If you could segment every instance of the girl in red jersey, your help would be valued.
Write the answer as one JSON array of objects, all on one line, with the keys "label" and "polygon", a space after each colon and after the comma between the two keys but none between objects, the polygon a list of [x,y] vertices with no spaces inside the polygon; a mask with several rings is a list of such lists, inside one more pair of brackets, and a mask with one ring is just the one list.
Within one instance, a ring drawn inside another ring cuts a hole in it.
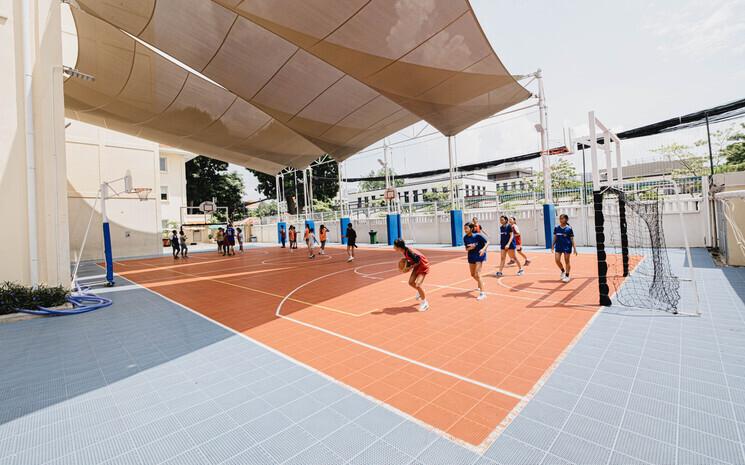
[{"label": "girl in red jersey", "polygon": [[[513,232],[515,240],[516,247],[515,249],[517,254],[521,255],[524,259],[524,263],[523,266],[528,266],[531,262],[523,251],[522,243],[521,234],[516,222],[516,218],[514,216],[509,218],[509,222],[512,227]],[[508,266],[515,263],[514,259],[509,261]]]},{"label": "girl in red jersey", "polygon": [[428,310],[429,306],[425,293],[422,287],[423,282],[430,268],[428,260],[424,255],[414,249],[407,247],[403,239],[395,239],[393,246],[395,250],[403,254],[403,256],[407,263],[407,269],[411,269],[411,273],[408,284],[418,291],[417,300],[421,300],[419,311],[424,311]]}]

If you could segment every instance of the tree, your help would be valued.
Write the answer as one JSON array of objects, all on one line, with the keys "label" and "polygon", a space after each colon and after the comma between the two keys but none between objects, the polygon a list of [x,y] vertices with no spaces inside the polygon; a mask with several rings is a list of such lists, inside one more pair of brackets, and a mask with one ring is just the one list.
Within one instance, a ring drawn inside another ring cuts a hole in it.
[{"label": "tree", "polygon": [[650,151],[660,154],[675,164],[671,168],[671,173],[674,178],[689,177],[699,177],[708,173],[708,163],[705,157],[693,153],[690,146],[676,143],[664,145]]},{"label": "tree", "polygon": [[249,210],[249,216],[254,217],[264,217],[277,215],[278,211],[277,208],[277,204],[275,200],[261,202],[257,208]]},{"label": "tree", "polygon": [[[444,202],[449,200],[449,194],[445,185],[438,185],[433,187],[433,189],[423,194],[423,200],[426,202]],[[438,190],[435,192],[434,190]]]},{"label": "tree", "polygon": [[[338,164],[334,162],[329,162],[316,165],[312,167],[312,171],[313,181],[312,185],[313,191],[313,199],[324,201],[335,198],[338,194]],[[286,196],[288,212],[295,215],[298,211],[298,204],[305,204],[303,197],[304,188],[303,190],[304,175],[302,170],[294,174],[290,173],[283,176],[284,182],[284,191]],[[265,198],[276,198],[276,180],[275,176],[260,172],[252,169],[248,169],[258,180],[257,191],[262,194]],[[294,199],[296,190],[298,194],[298,198]]]},{"label": "tree", "polygon": [[210,201],[215,197],[218,205],[228,207],[231,220],[239,220],[247,217],[247,211],[242,199],[245,188],[243,180],[238,173],[228,171],[228,163],[216,160],[203,156],[198,156],[186,163],[187,198],[193,205],[197,205],[204,201]]},{"label": "tree", "polygon": [[[581,182],[578,178],[575,166],[565,158],[561,158],[558,162],[551,165],[551,182],[552,190],[571,189],[575,189],[581,187]],[[543,175],[542,171],[537,174],[535,184],[538,189],[543,189]],[[528,181],[529,187],[533,182]]]},{"label": "tree", "polygon": [[727,139],[728,144],[720,151],[720,155],[725,157],[727,165],[740,165],[745,163],[745,123],[741,123],[739,130],[729,135]]},{"label": "tree", "polygon": [[[360,183],[360,191],[364,192],[385,189],[385,180],[376,181],[378,180],[367,180]],[[370,177],[385,177],[385,170],[382,166],[377,172],[373,170],[370,171],[367,176]],[[404,185],[404,179],[394,179],[393,186],[396,187],[400,187]],[[395,172],[393,169],[389,168],[388,172],[391,177],[395,176]]]}]

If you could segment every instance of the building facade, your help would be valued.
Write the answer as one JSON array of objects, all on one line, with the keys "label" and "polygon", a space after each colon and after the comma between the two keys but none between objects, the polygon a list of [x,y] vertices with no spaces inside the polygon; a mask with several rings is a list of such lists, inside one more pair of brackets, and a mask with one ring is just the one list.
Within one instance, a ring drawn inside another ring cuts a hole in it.
[{"label": "building facade", "polygon": [[[70,121],[66,131],[67,175],[67,201],[69,212],[69,234],[72,259],[93,260],[102,258],[101,203],[98,193],[102,182],[111,182],[112,191],[106,205],[111,230],[112,248],[115,257],[122,257],[160,254],[162,250],[162,236],[164,229],[179,224],[181,207],[186,205],[185,162],[194,155],[176,150],[145,140],[77,121]],[[129,169],[131,173],[134,187],[151,189],[146,200],[142,200],[135,194],[122,192],[124,188],[123,181],[113,181],[123,177]],[[90,220],[91,225],[85,245],[82,243]]]}]

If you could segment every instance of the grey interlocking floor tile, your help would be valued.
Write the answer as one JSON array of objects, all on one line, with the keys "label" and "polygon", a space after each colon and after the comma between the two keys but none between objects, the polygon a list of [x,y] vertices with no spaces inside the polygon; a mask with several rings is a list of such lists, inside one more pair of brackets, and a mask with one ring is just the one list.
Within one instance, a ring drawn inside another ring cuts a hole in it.
[{"label": "grey interlocking floor tile", "polygon": [[559,430],[524,416],[518,416],[508,427],[504,433],[527,444],[543,450],[547,450],[559,434]]},{"label": "grey interlocking floor tile", "polygon": [[260,442],[268,438],[293,425],[293,421],[279,411],[272,411],[243,425],[243,427],[255,440]]},{"label": "grey interlocking floor tile", "polygon": [[573,463],[589,464],[602,463],[606,462],[611,453],[611,450],[569,434],[562,433],[551,448],[549,452],[554,455]]},{"label": "grey interlocking floor tile", "polygon": [[532,465],[539,464],[545,456],[546,452],[502,434],[486,452],[484,456],[496,462],[501,465]]},{"label": "grey interlocking floor tile", "polygon": [[304,450],[284,463],[288,465],[341,465],[345,463],[343,459],[334,453],[327,447],[321,444],[316,444]]},{"label": "grey interlocking floor tile", "polygon": [[218,464],[256,445],[256,441],[246,431],[239,427],[215,437],[205,442],[199,446],[199,449],[209,461],[209,463]]},{"label": "grey interlocking floor tile", "polygon": [[411,422],[404,422],[389,433],[385,435],[383,439],[409,456],[416,457],[431,444],[439,438],[439,435],[423,427]]},{"label": "grey interlocking floor tile", "polygon": [[298,426],[293,426],[273,436],[261,443],[261,447],[265,450],[277,461],[281,463],[297,454],[299,452],[309,447],[318,441],[313,436]]},{"label": "grey interlocking floor tile", "polygon": [[263,449],[259,446],[254,446],[223,462],[223,465],[274,465],[278,463]]},{"label": "grey interlocking floor tile", "polygon": [[370,433],[361,427],[354,424],[347,424],[323,439],[322,443],[343,459],[348,460],[353,457],[376,441],[376,436]]},{"label": "grey interlocking floor tile", "polygon": [[578,414],[573,414],[569,418],[564,426],[563,430],[574,435],[607,448],[612,448],[618,429],[618,428]]},{"label": "grey interlocking floor tile", "polygon": [[351,465],[378,465],[401,464],[407,464],[412,462],[413,458],[408,456],[398,449],[383,440],[378,440],[355,457],[348,463]]},{"label": "grey interlocking floor tile", "polygon": [[318,439],[322,439],[349,422],[349,420],[337,411],[330,408],[326,408],[310,416],[299,423],[302,428],[310,433]]},{"label": "grey interlocking floor tile", "polygon": [[191,426],[185,429],[195,444],[201,444],[239,427],[239,424],[226,413],[221,413],[200,423]]},{"label": "grey interlocking floor tile", "polygon": [[431,445],[417,457],[417,461],[431,465],[469,465],[474,463],[479,457],[479,455],[471,451],[444,438],[440,438]]},{"label": "grey interlocking floor tile", "polygon": [[401,415],[400,415],[382,406],[377,406],[356,419],[354,422],[376,435],[381,437],[385,435],[405,420]]},{"label": "grey interlocking floor tile", "polygon": [[675,447],[655,440],[650,437],[637,434],[622,429],[619,434],[615,450],[628,456],[643,460],[649,463],[656,464],[674,463],[675,459]]}]

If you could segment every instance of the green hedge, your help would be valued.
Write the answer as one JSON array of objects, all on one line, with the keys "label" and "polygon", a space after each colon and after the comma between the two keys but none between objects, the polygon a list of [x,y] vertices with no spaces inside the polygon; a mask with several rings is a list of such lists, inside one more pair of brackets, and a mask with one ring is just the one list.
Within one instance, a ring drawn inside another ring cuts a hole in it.
[{"label": "green hedge", "polygon": [[17,308],[34,309],[41,307],[53,307],[65,304],[70,293],[69,291],[61,286],[56,286],[52,287],[43,285],[34,288],[7,281],[0,284],[0,314],[15,313]]}]

